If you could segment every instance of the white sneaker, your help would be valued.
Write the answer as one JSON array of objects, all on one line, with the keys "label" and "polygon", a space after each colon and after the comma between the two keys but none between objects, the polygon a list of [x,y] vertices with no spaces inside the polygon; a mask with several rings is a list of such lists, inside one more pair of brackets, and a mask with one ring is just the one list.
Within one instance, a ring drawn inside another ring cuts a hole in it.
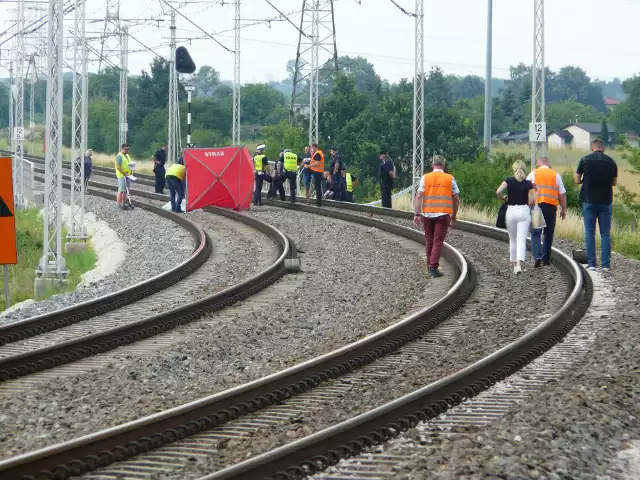
[{"label": "white sneaker", "polygon": [[589,271],[593,271],[593,272],[597,271],[597,268],[592,266],[588,266],[587,269]]},{"label": "white sneaker", "polygon": [[522,268],[518,265],[514,267],[514,274],[516,274],[516,275],[521,273],[522,272]]}]

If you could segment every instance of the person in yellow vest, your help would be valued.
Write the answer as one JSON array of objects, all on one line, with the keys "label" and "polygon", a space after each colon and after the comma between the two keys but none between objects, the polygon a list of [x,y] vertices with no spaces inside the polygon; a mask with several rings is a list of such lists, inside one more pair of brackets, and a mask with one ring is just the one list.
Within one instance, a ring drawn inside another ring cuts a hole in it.
[{"label": "person in yellow vest", "polygon": [[127,186],[130,186],[131,182],[128,177],[132,172],[129,164],[132,162],[129,152],[130,148],[129,144],[125,143],[121,145],[120,153],[116,156],[115,167],[118,189],[116,199],[118,208],[125,210],[130,209],[129,205],[125,202],[126,198],[126,192]]},{"label": "person in yellow vest", "polygon": [[273,180],[267,171],[268,161],[267,157],[264,153],[266,146],[262,144],[257,146],[256,151],[253,158],[254,162],[254,168],[255,172],[254,176],[255,180],[254,193],[254,205],[258,206],[262,206],[262,200],[261,193],[264,180],[271,184]]},{"label": "person in yellow vest", "polygon": [[414,221],[415,226],[423,226],[426,240],[426,258],[430,275],[435,278],[442,277],[443,273],[439,269],[439,262],[442,249],[449,227],[454,228],[459,204],[459,189],[453,176],[444,172],[445,162],[444,157],[437,155],[432,158],[433,171],[423,176],[416,196],[414,208],[415,212]]},{"label": "person in yellow vest", "polygon": [[177,163],[172,164],[167,170],[165,176],[168,188],[172,211],[175,213],[183,213],[181,207],[184,196],[184,187],[186,175],[186,168],[182,163],[182,159]]},{"label": "person in yellow vest", "polygon": [[284,183],[284,179],[288,179],[289,183],[290,191],[290,202],[295,204],[296,200],[296,192],[297,172],[299,159],[297,154],[293,152],[289,149],[284,149],[283,164],[284,171],[282,175],[282,183]]},{"label": "person in yellow vest", "polygon": [[313,178],[316,195],[316,204],[319,208],[322,203],[322,184],[324,172],[324,153],[319,149],[317,144],[311,144],[311,160],[309,166]]},{"label": "person in yellow vest", "polygon": [[343,173],[344,175],[346,194],[345,201],[348,202],[353,203],[353,191],[354,187],[358,185],[358,179],[352,174],[344,169]]},{"label": "person in yellow vest", "polygon": [[546,226],[544,229],[544,241],[541,245],[542,229],[532,229],[531,236],[532,251],[534,260],[534,268],[550,265],[551,250],[557,217],[557,208],[560,203],[561,209],[560,215],[563,220],[567,212],[566,190],[561,177],[555,170],[551,168],[547,157],[540,157],[537,162],[538,167],[529,174],[527,178],[537,187],[537,202],[545,220]]}]

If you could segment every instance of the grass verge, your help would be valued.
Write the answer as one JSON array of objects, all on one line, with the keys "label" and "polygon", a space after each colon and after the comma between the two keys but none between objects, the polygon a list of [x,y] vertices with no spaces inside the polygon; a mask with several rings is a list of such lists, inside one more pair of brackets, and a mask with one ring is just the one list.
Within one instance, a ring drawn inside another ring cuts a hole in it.
[{"label": "grass verge", "polygon": [[[627,257],[640,260],[640,233],[633,227],[616,225],[615,214],[612,225],[612,250]],[[584,238],[583,220],[579,212],[570,209],[567,213],[565,220],[557,220],[555,235],[568,240],[583,244]],[[497,208],[483,207],[461,203],[458,217],[461,219],[494,226],[497,216]],[[399,210],[411,210],[410,193],[393,199],[393,208]],[[597,246],[600,246],[599,235],[596,231],[596,238]]]},{"label": "grass verge", "polygon": [[[33,297],[35,274],[35,270],[42,254],[44,229],[43,219],[38,209],[28,209],[26,210],[16,210],[16,231],[18,255],[18,264],[8,266],[11,303],[13,305]],[[64,255],[70,272],[69,279],[69,290],[75,289],[80,281],[81,275],[94,268],[97,257],[89,244],[89,249],[84,252],[71,253]],[[6,310],[4,294],[0,294],[0,311]],[[0,285],[4,282],[3,269],[0,269]],[[51,296],[54,292],[47,292],[47,296]],[[63,242],[66,234],[63,230]]]}]

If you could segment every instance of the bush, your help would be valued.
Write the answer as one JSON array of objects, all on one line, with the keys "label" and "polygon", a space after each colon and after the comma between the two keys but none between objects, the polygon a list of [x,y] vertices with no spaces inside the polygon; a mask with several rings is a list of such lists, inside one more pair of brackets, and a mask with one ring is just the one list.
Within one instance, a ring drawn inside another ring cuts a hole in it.
[{"label": "bush", "polygon": [[580,198],[580,186],[575,184],[572,171],[568,170],[561,174],[562,179],[566,190],[567,204],[568,208],[581,209]]},{"label": "bush", "polygon": [[500,184],[508,177],[510,170],[504,167],[504,158],[499,162],[490,163],[482,158],[475,162],[458,162],[453,165],[451,173],[453,174],[459,187],[461,200],[467,204],[471,204],[485,206],[497,206],[499,201],[494,194]]}]

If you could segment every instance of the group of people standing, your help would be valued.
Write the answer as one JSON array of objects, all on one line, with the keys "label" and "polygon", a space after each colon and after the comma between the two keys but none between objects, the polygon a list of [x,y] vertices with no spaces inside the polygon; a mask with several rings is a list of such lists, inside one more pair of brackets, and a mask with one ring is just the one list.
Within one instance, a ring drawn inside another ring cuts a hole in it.
[{"label": "group of people standing", "polygon": [[[523,273],[527,249],[526,241],[529,231],[531,236],[533,268],[541,268],[551,264],[551,252],[559,206],[559,217],[564,220],[567,212],[566,189],[561,176],[552,168],[547,157],[542,157],[537,160],[536,168],[527,175],[527,167],[521,159],[512,164],[513,176],[506,178],[496,190],[496,194],[507,206],[505,222],[509,237],[509,259],[515,274]],[[617,183],[617,166],[614,160],[605,154],[604,141],[595,138],[591,146],[592,153],[581,159],[574,174],[575,183],[581,185],[580,198],[583,216],[585,241],[589,270],[597,270],[595,231],[597,223],[601,238],[601,267],[604,272],[610,271],[611,245],[610,235],[612,211],[613,188]],[[433,171],[425,175],[420,182],[414,205],[414,223],[424,228],[426,248],[426,259],[431,277],[439,277],[443,275],[439,268],[440,254],[449,228],[454,228],[459,205],[459,189],[453,176],[445,172],[445,158],[436,155],[432,160]],[[532,226],[532,208],[538,208],[543,221]]]},{"label": "group of people standing", "polygon": [[305,147],[304,152],[301,156],[288,149],[282,150],[273,168],[270,168],[268,159],[264,152],[267,146],[262,144],[257,146],[253,159],[255,184],[253,204],[257,206],[262,205],[262,188],[265,181],[270,184],[268,198],[275,197],[277,193],[282,201],[286,200],[284,186],[285,180],[289,181],[291,202],[296,203],[297,177],[299,171],[302,177],[305,189],[306,203],[310,204],[311,184],[314,185],[317,206],[321,206],[323,197],[343,201],[353,201],[353,189],[357,181],[356,177],[346,170],[343,160],[337,148],[333,147],[329,149],[331,160],[329,171],[325,171],[325,155],[316,143]]}]

